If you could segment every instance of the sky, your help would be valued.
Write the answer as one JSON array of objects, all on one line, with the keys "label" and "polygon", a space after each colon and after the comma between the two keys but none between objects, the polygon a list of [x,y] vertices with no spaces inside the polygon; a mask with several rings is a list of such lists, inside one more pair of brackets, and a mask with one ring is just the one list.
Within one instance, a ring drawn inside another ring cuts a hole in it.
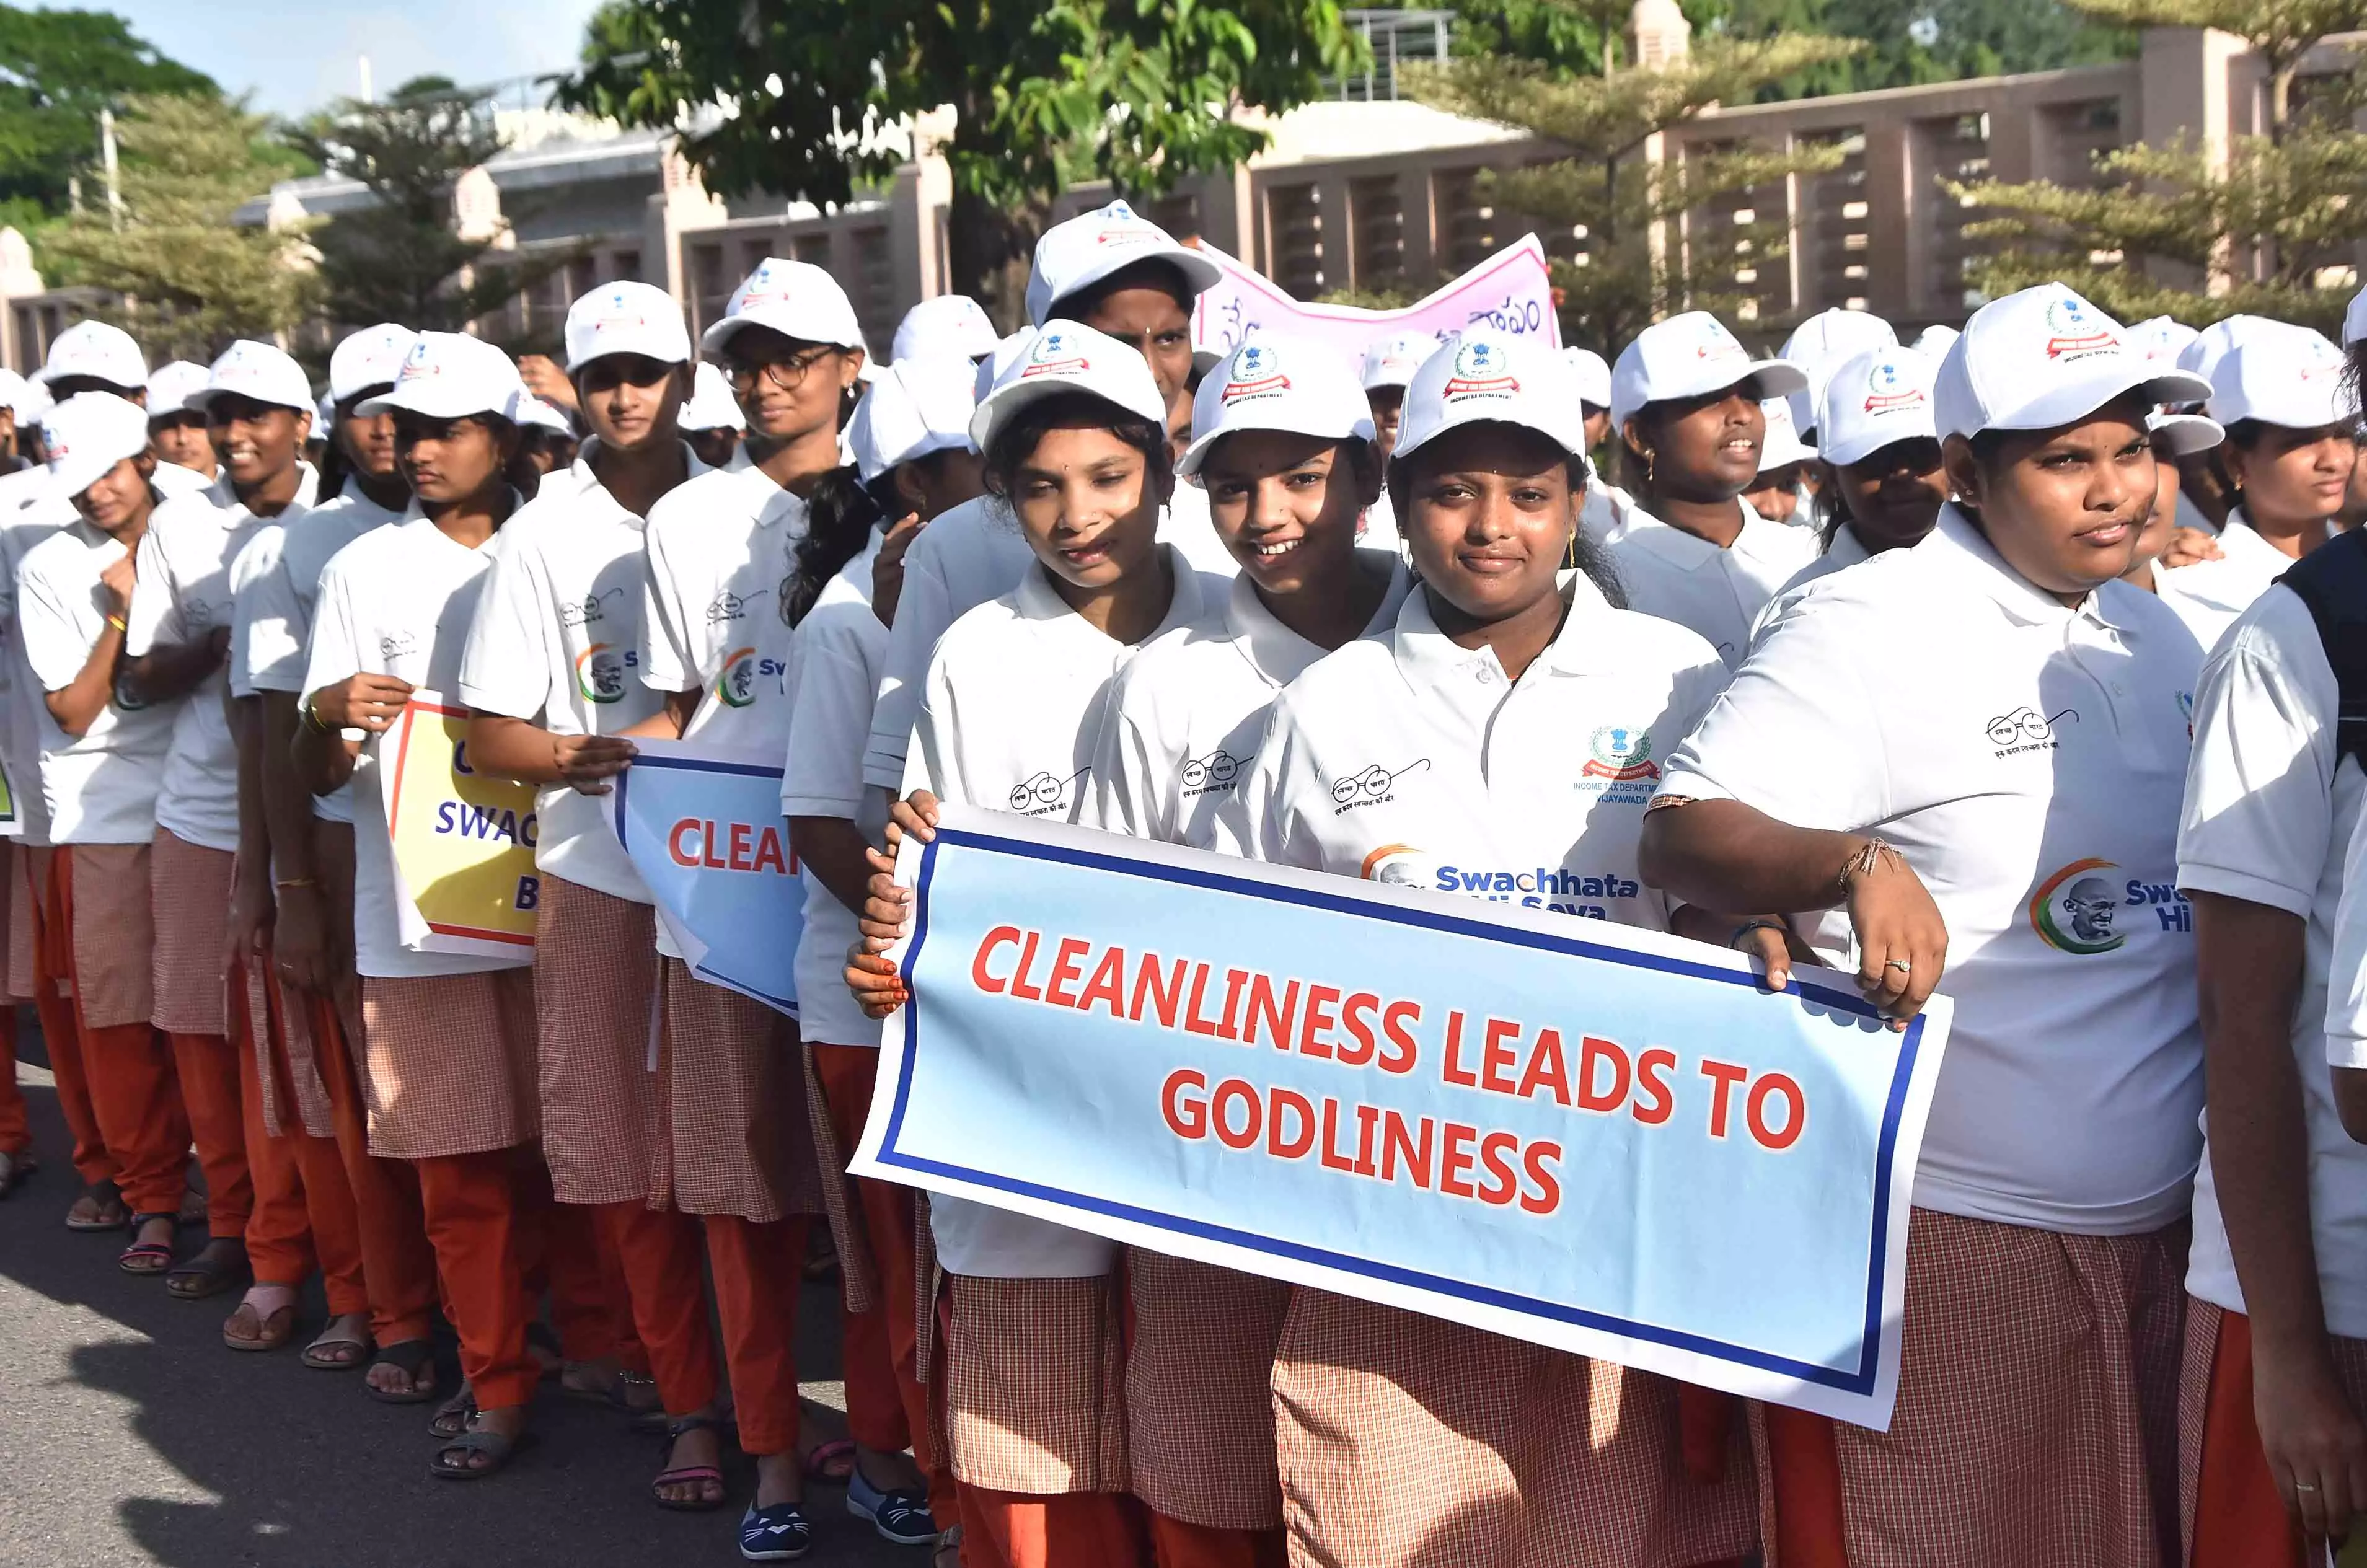
[{"label": "sky", "polygon": [[212,77],[232,95],[251,91],[258,112],[295,115],[358,90],[358,58],[367,53],[380,93],[417,74],[443,74],[469,85],[556,71],[572,65],[595,0],[413,0],[400,5],[367,0],[74,0],[88,8],[109,10],[127,18],[133,31],[169,56]]}]

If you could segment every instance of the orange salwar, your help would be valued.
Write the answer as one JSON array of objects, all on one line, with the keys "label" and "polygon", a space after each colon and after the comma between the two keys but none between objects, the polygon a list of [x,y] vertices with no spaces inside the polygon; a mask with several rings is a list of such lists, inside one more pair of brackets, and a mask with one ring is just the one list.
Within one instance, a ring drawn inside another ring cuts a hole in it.
[{"label": "orange salwar", "polygon": [[961,1546],[963,1568],[1125,1568],[1151,1562],[1141,1505],[1127,1493],[1096,1492],[1037,1495],[998,1492],[971,1484],[961,1487],[959,1497],[964,1535]]},{"label": "orange salwar", "polygon": [[187,1192],[186,1164],[191,1140],[169,1046],[146,1020],[94,1027],[87,1020],[74,939],[74,852],[62,845],[50,857],[50,899],[43,946],[72,991],[74,1034],[82,1077],[99,1135],[118,1168],[115,1179],[131,1213],[177,1214]]}]

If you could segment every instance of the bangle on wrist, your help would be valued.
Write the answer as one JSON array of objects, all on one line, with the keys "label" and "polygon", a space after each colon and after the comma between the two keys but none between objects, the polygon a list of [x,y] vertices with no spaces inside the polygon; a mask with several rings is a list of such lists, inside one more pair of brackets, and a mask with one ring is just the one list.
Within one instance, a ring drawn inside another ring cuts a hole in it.
[{"label": "bangle on wrist", "polygon": [[302,716],[305,723],[315,731],[324,734],[333,733],[332,728],[322,719],[317,709],[317,694],[306,696],[303,707]]},{"label": "bangle on wrist", "polygon": [[310,876],[276,879],[274,885],[275,888],[311,888],[318,886],[316,878]]},{"label": "bangle on wrist", "polygon": [[1759,917],[1750,919],[1737,927],[1730,936],[1727,944],[1731,949],[1738,949],[1746,937],[1756,931],[1764,930],[1785,931],[1786,927],[1782,919],[1772,917]]},{"label": "bangle on wrist", "polygon": [[1857,880],[1902,858],[1897,852],[1878,837],[1869,837],[1862,847],[1846,861],[1837,879],[1839,889],[1846,896]]},{"label": "bangle on wrist", "polygon": [[123,615],[110,613],[106,617],[106,621],[108,626],[119,632],[128,632],[128,622]]}]

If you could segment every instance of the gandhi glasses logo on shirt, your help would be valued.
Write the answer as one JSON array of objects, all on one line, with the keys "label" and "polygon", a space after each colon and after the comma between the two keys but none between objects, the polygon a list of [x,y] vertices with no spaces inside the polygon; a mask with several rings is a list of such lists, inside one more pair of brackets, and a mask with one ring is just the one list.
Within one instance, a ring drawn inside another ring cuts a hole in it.
[{"label": "gandhi glasses logo on shirt", "polygon": [[1289,390],[1292,382],[1281,367],[1281,356],[1272,347],[1253,343],[1243,347],[1236,356],[1234,369],[1219,398],[1226,408],[1240,402],[1278,396]]},{"label": "gandhi glasses logo on shirt", "polygon": [[1998,758],[2056,749],[2059,727],[2067,721],[2078,723],[2078,710],[2067,707],[2049,716],[2025,704],[1989,721],[1985,728],[1986,738],[1997,748],[1994,754]]},{"label": "gandhi glasses logo on shirt", "polygon": [[1330,795],[1335,806],[1335,817],[1359,807],[1385,804],[1396,799],[1395,784],[1399,779],[1430,768],[1429,759],[1416,759],[1392,771],[1375,763],[1334,780],[1330,786]]},{"label": "gandhi glasses logo on shirt", "polygon": [[1088,767],[1061,779],[1041,769],[1012,787],[1007,797],[1010,810],[1017,814],[1034,817],[1067,813],[1075,797],[1075,790],[1090,774]]},{"label": "gandhi glasses logo on shirt", "polygon": [[598,623],[605,619],[604,601],[620,599],[625,591],[621,586],[601,592],[588,593],[581,600],[561,602],[559,615],[562,626],[572,628]]},{"label": "gandhi glasses logo on shirt", "polygon": [[1186,760],[1179,772],[1184,793],[1187,797],[1235,788],[1243,766],[1243,761],[1235,757],[1221,746],[1206,757]]},{"label": "gandhi glasses logo on shirt", "polygon": [[706,620],[710,625],[720,625],[739,620],[747,614],[746,599],[727,589],[711,601],[706,611]]},{"label": "gandhi glasses logo on shirt", "polygon": [[2108,323],[2091,313],[2083,300],[2067,295],[2050,301],[2045,310],[2045,322],[2049,334],[2045,348],[2048,359],[2073,361],[2099,355],[2112,355],[2121,352],[2120,339]]},{"label": "gandhi glasses logo on shirt", "polygon": [[1450,377],[1444,389],[1443,400],[1450,404],[1472,398],[1508,399],[1518,394],[1522,385],[1512,372],[1506,354],[1499,345],[1482,341],[1466,344],[1457,350]]}]

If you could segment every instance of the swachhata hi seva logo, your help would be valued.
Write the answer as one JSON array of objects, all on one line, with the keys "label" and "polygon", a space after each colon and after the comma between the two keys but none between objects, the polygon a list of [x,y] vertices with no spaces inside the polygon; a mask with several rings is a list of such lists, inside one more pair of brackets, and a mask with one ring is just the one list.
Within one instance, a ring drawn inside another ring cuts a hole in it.
[{"label": "swachhata hi seva logo", "polygon": [[2056,950],[2078,955],[2093,955],[2120,949],[2127,938],[2114,927],[2120,901],[2116,887],[2101,874],[2118,869],[2115,862],[2087,856],[2062,867],[2040,883],[2027,907],[2032,926],[2042,940]]}]

